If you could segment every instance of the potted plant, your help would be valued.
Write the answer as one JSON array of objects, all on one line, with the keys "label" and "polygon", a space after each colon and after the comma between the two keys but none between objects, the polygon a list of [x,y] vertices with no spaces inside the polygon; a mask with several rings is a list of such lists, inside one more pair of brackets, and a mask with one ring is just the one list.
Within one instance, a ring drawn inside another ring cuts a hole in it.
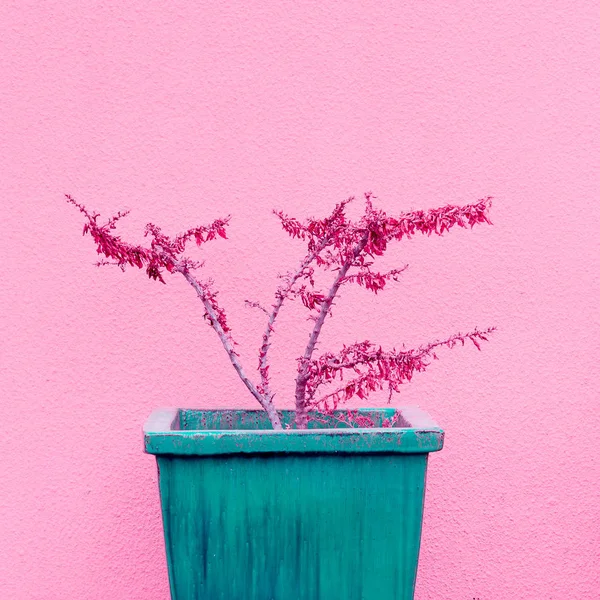
[{"label": "potted plant", "polygon": [[[387,389],[390,399],[418,371],[424,371],[440,346],[451,347],[471,341],[478,349],[494,328],[461,333],[409,350],[385,349],[368,341],[344,344],[339,352],[316,355],[319,337],[341,286],[357,284],[377,293],[407,267],[380,272],[373,269],[374,260],[385,253],[389,243],[420,233],[441,235],[453,228],[488,223],[489,197],[467,206],[451,206],[390,216],[373,206],[373,196],[366,194],[364,215],[355,222],[346,216],[347,201],[339,203],[327,218],[301,221],[276,211],[284,231],[306,242],[308,251],[296,269],[284,276],[271,306],[247,302],[267,315],[255,378],[249,375],[237,354],[227,319],[211,283],[198,276],[200,264],[184,255],[189,241],[201,245],[219,236],[225,238],[229,217],[170,238],[152,223],[147,226],[148,246],[128,244],[115,234],[116,222],[127,213],[119,213],[103,223],[82,204],[67,196],[85,217],[84,234],[91,234],[98,253],[106,257],[99,263],[144,269],[149,277],[164,283],[164,271],[184,277],[200,298],[207,324],[216,332],[234,369],[262,409],[256,410],[158,409],[144,426],[145,450],[157,459],[171,594],[173,600],[244,600],[317,599],[404,600],[413,599],[419,549],[428,453],[442,449],[444,432],[417,407],[344,410],[342,404],[355,396],[365,402],[372,392]],[[282,305],[299,298],[313,316],[308,343],[299,361],[295,385],[295,410],[278,410],[269,375],[271,341]],[[330,271],[331,281],[326,291],[316,289],[315,269]]]}]

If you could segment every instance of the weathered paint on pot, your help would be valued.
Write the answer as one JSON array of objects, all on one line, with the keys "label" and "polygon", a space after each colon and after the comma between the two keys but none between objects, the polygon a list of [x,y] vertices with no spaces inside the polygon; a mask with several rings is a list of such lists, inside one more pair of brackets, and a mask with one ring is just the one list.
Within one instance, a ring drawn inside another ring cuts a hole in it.
[{"label": "weathered paint on pot", "polygon": [[[273,431],[262,411],[206,411],[167,409],[155,412],[144,427],[146,451],[157,456],[166,547],[172,600],[413,600],[420,540],[425,480],[428,453],[442,449],[443,431],[420,409],[406,408],[395,428],[352,429],[338,423],[312,423],[310,430]],[[373,418],[381,421],[393,412],[389,410],[364,409]],[[283,411],[283,422],[293,423],[293,412]]]}]

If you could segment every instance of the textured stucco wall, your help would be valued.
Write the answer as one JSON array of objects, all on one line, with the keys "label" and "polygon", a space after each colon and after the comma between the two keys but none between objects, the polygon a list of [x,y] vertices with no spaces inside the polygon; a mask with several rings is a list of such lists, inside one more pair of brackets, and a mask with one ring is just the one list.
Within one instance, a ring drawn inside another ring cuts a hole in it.
[{"label": "textured stucco wall", "polygon": [[[348,290],[325,334],[325,346],[368,337],[389,344],[414,344],[469,327],[495,325],[500,329],[481,354],[470,348],[449,351],[404,391],[401,403],[419,403],[447,428],[447,446],[431,460],[418,600],[590,600],[599,598],[600,509],[599,388],[599,91],[600,15],[594,2],[497,1],[413,2],[101,2],[20,0],[0,6],[1,283],[0,598],[15,600],[166,600],[168,596],[154,462],[142,453],[140,424],[156,405],[252,405],[202,316],[193,292],[177,279],[162,287],[132,272],[95,268],[91,239],[81,239],[81,218],[60,196],[66,191],[100,211],[133,210],[122,231],[134,238],[151,219],[173,232],[231,212],[230,239],[206,248],[207,272],[215,278],[245,359],[253,366],[262,328],[262,316],[243,307],[245,297],[269,302],[278,273],[293,265],[302,249],[281,233],[269,209],[277,207],[299,215],[322,214],[340,199],[372,189],[388,212],[496,196],[492,226],[398,245],[390,252],[388,264],[411,263],[401,282],[381,297]],[[275,372],[281,397],[290,397],[294,366],[307,326],[294,308],[282,316]]]}]

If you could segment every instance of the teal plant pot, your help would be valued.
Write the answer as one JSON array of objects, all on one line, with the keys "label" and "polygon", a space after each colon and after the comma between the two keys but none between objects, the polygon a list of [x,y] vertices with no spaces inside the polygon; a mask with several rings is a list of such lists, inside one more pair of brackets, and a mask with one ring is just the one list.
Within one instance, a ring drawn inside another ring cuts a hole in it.
[{"label": "teal plant pot", "polygon": [[[167,559],[172,600],[413,600],[419,551],[428,453],[442,449],[444,432],[421,410],[412,407],[401,409],[402,418],[391,428],[351,429],[331,418],[324,423],[311,421],[309,430],[273,431],[264,411],[164,409],[153,413],[144,426],[145,450],[157,458]],[[378,424],[393,414],[393,410],[363,409]],[[293,411],[281,412],[283,424],[293,424]]]}]

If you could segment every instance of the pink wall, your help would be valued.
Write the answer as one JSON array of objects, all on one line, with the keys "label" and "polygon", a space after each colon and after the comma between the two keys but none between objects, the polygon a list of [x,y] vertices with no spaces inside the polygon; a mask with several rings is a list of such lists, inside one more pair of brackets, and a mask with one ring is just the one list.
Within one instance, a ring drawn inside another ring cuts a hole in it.
[{"label": "pink wall", "polygon": [[[369,337],[390,344],[414,344],[476,325],[500,328],[481,354],[470,348],[443,352],[442,359],[407,387],[400,402],[421,404],[447,429],[447,448],[431,460],[418,600],[586,600],[600,597],[600,461],[598,451],[600,212],[599,91],[600,16],[594,2],[526,0],[380,3],[368,2],[101,2],[20,0],[0,6],[2,216],[0,238],[2,260],[0,494],[0,598],[15,600],[166,600],[168,596],[154,461],[142,453],[141,423],[157,405],[252,406],[184,282],[172,279],[163,287],[132,272],[95,268],[91,239],[81,239],[81,216],[62,200],[65,191],[103,212],[133,209],[122,230],[135,239],[148,219],[174,232],[231,212],[230,240],[206,247],[207,273],[214,276],[247,361],[253,366],[263,318],[242,305],[245,297],[269,302],[278,273],[295,264],[302,247],[287,240],[269,210],[275,206],[301,216],[324,214],[337,200],[372,189],[389,212],[495,196],[494,226],[454,232],[443,239],[416,239],[393,248],[388,263],[412,265],[394,289],[376,299],[359,290],[347,291],[325,336],[325,346]],[[282,317],[276,375],[283,397],[290,397],[294,363],[307,329],[294,308]]]}]

